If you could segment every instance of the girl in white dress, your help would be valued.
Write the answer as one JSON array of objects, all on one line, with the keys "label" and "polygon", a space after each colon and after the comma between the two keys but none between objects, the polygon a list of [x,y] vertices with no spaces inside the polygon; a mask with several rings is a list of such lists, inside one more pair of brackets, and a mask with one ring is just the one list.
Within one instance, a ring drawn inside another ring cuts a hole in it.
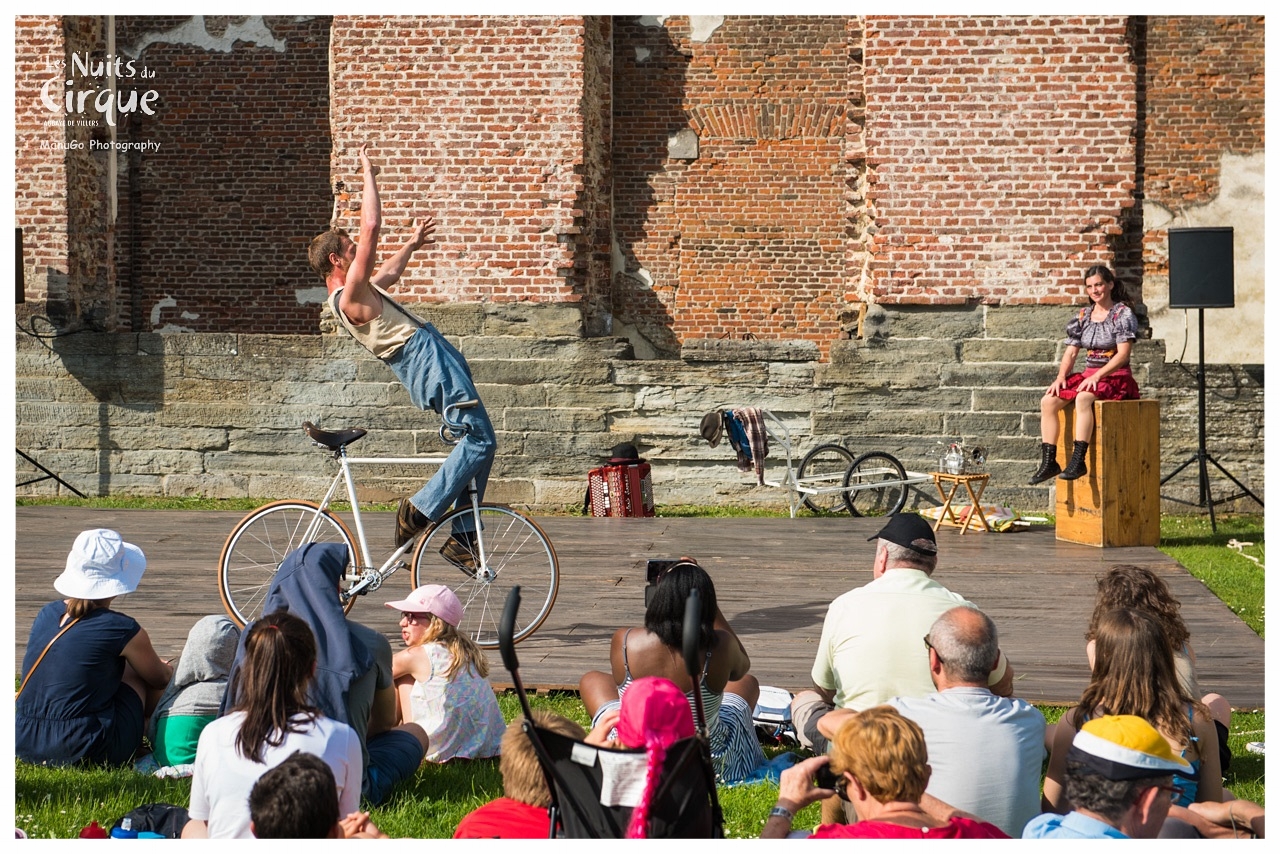
[{"label": "girl in white dress", "polygon": [[393,675],[397,690],[399,722],[415,722],[427,731],[430,741],[425,760],[442,763],[453,758],[484,758],[498,755],[506,726],[488,678],[488,662],[480,648],[470,639],[456,630],[464,611],[456,595],[444,585],[425,585],[414,590],[405,600],[386,603],[387,607],[401,611],[401,636],[406,648],[393,656]]}]

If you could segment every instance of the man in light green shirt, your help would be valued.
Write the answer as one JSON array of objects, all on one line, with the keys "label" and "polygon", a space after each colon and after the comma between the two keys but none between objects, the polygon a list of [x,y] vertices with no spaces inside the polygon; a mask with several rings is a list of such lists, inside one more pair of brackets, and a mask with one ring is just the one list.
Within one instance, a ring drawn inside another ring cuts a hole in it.
[{"label": "man in light green shirt", "polygon": [[[924,639],[937,617],[959,604],[977,607],[931,578],[937,564],[937,542],[930,524],[915,513],[894,514],[882,530],[868,540],[878,540],[872,582],[841,595],[829,606],[812,672],[813,690],[799,692],[792,702],[792,718],[800,743],[817,753],[826,753],[834,732],[823,732],[822,716],[838,707],[860,711],[886,702],[892,697],[920,697],[935,692]],[[1002,653],[988,683],[992,692],[1002,697],[1012,694],[1013,671]]]}]

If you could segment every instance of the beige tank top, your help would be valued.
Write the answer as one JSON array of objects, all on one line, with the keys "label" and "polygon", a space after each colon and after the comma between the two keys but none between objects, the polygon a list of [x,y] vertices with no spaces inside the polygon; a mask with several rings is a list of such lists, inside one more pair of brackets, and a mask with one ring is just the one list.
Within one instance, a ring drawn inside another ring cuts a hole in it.
[{"label": "beige tank top", "polygon": [[423,322],[398,304],[385,290],[371,284],[372,288],[383,297],[383,311],[379,316],[364,324],[353,324],[339,308],[339,297],[343,289],[339,288],[330,297],[330,306],[335,316],[357,342],[380,360],[385,360],[397,353],[414,333],[423,326]]}]

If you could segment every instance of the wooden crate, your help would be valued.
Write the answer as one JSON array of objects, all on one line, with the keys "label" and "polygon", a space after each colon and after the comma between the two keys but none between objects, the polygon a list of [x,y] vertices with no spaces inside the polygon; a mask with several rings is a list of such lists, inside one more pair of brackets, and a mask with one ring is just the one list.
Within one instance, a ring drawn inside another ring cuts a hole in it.
[{"label": "wooden crate", "polygon": [[[1098,401],[1094,403],[1095,427],[1086,460],[1088,474],[1074,481],[1056,480],[1056,536],[1059,540],[1102,547],[1135,546],[1157,546],[1160,538],[1160,482],[1159,401],[1145,399],[1134,401]],[[1059,459],[1064,469],[1072,453],[1075,409],[1072,403],[1059,416],[1060,432]]]}]

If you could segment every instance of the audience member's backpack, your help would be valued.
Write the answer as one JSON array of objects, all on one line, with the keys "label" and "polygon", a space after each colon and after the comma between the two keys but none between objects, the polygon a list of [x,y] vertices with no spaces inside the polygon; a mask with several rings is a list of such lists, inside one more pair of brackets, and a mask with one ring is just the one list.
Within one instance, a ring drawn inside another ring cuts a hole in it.
[{"label": "audience member's backpack", "polygon": [[615,447],[605,465],[591,469],[588,473],[588,486],[583,512],[594,517],[654,517],[654,505],[650,465],[640,457],[634,445],[624,444]]},{"label": "audience member's backpack", "polygon": [[760,694],[752,715],[758,739],[763,744],[769,746],[794,746],[799,743],[791,718],[791,693],[782,688],[761,685]]},{"label": "audience member's backpack", "polygon": [[182,831],[189,819],[188,810],[184,807],[161,803],[152,803],[139,806],[115,822],[113,830],[121,828],[127,818],[130,823],[131,831],[134,835],[141,833],[153,833],[168,839],[180,839]]}]

